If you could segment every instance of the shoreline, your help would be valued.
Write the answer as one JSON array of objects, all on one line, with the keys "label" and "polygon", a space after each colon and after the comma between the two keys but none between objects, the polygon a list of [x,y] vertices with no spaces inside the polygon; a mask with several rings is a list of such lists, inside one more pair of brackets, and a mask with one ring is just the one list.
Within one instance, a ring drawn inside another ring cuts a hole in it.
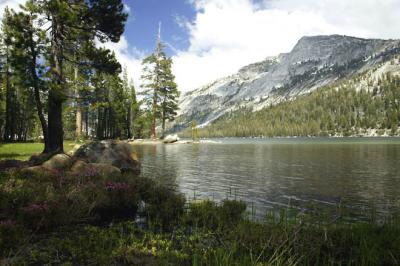
[{"label": "shoreline", "polygon": [[159,139],[155,140],[147,139],[140,139],[128,141],[126,142],[133,145],[156,145],[163,144],[167,145],[180,144],[217,144],[224,140],[267,140],[265,141],[272,140],[270,141],[277,140],[353,140],[357,139],[364,140],[388,140],[392,139],[396,140],[400,140],[400,135],[392,136],[384,135],[386,136],[377,136],[364,135],[360,136],[298,136],[276,137],[220,137],[202,138],[198,141],[194,141],[190,139],[183,138],[175,142],[171,143],[165,143]]}]

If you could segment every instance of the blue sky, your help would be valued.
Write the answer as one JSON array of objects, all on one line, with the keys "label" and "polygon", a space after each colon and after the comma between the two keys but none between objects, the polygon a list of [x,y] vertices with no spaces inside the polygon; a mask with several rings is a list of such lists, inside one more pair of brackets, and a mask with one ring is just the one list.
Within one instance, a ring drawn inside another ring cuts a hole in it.
[{"label": "blue sky", "polygon": [[194,6],[187,1],[181,0],[124,0],[125,4],[129,6],[130,13],[130,17],[126,26],[126,33],[125,35],[129,43],[134,44],[137,49],[148,52],[154,49],[158,28],[159,22],[162,22],[162,34],[163,40],[171,46],[167,49],[170,54],[174,54],[174,50],[184,50],[189,47],[188,32],[178,24],[179,19],[185,18],[190,21],[194,19],[196,12]]},{"label": "blue sky", "polygon": [[125,38],[120,44],[111,48],[116,50],[121,62],[127,65],[130,75],[138,86],[140,85],[141,59],[154,49],[159,20],[162,22],[162,38],[168,47],[167,53],[172,56],[174,61],[174,70],[179,88],[183,91],[190,91],[217,79],[232,74],[245,65],[262,60],[268,56],[275,56],[281,53],[290,51],[300,38],[306,35],[339,34],[370,38],[400,38],[400,21],[397,16],[400,12],[400,0],[241,0],[125,0],[125,4],[129,7],[131,15],[126,27]]},{"label": "blue sky", "polygon": [[[400,0],[233,0],[123,0],[130,12],[130,17],[127,23],[125,32],[119,43],[106,43],[106,47],[113,50],[121,64],[127,67],[128,74],[140,89],[141,64],[142,58],[154,50],[159,21],[162,22],[162,38],[168,47],[167,52],[173,59],[173,69],[180,91],[189,91],[195,89],[222,77],[236,73],[241,67],[264,59],[268,56],[276,56],[280,53],[289,52],[302,36],[337,34],[368,38],[400,39]],[[0,0],[0,18],[5,5],[15,8],[26,0]]]}]

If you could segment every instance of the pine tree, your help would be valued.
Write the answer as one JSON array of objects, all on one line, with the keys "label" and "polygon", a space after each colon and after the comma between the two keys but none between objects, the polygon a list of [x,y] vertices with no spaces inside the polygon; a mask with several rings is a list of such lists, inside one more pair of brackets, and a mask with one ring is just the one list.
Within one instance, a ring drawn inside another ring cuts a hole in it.
[{"label": "pine tree", "polygon": [[121,0],[112,0],[106,1],[90,0],[86,1],[80,0],[37,0],[41,14],[45,17],[50,25],[50,55],[52,85],[49,90],[48,111],[49,152],[63,152],[63,136],[62,107],[67,98],[67,90],[64,69],[65,60],[73,61],[73,59],[67,58],[68,54],[72,54],[77,42],[75,36],[88,36],[93,40],[96,38],[102,42],[109,41],[118,42],[124,30],[124,25],[128,15],[123,10],[124,8]]},{"label": "pine tree", "polygon": [[130,121],[132,135],[131,137],[135,136],[136,132],[135,131],[135,125],[138,120],[140,116],[140,103],[137,99],[135,87],[133,82],[131,79],[130,84],[130,101],[131,99],[130,106]]},{"label": "pine tree", "polygon": [[41,94],[45,89],[45,82],[39,76],[43,74],[44,66],[38,63],[39,61],[39,57],[43,56],[45,51],[44,43],[45,37],[45,32],[38,27],[35,27],[34,24],[39,23],[39,19],[36,13],[36,8],[32,1],[28,1],[22,8],[22,12],[16,13],[13,11],[9,11],[11,15],[10,18],[3,22],[4,26],[8,28],[7,33],[10,37],[8,42],[13,52],[10,62],[14,68],[14,75],[17,79],[18,85],[21,90],[20,94],[32,93],[34,98],[37,112],[41,126],[45,144],[44,150],[46,151],[48,147],[47,123],[45,117],[43,105],[41,98]]},{"label": "pine tree", "polygon": [[143,68],[143,73],[141,77],[143,82],[142,87],[143,89],[142,94],[144,97],[144,101],[147,107],[151,113],[151,138],[155,139],[157,137],[156,132],[156,121],[160,116],[160,111],[159,104],[161,100],[160,95],[160,91],[161,87],[160,82],[161,70],[159,61],[161,43],[158,44],[157,52],[152,54],[144,59],[142,62]]},{"label": "pine tree", "polygon": [[174,82],[175,77],[172,73],[172,58],[161,58],[160,65],[162,69],[161,84],[160,91],[161,101],[161,108],[162,130],[162,138],[166,137],[165,136],[166,121],[173,121],[177,113],[178,108],[179,110],[178,104],[179,92],[177,88],[177,84]]},{"label": "pine tree", "polygon": [[125,124],[125,133],[127,138],[130,139],[134,136],[133,135],[135,121],[139,112],[139,105],[137,101],[135,88],[132,80],[129,81],[128,76],[127,68],[125,67],[123,71],[122,80],[123,88],[125,96],[126,119]]},{"label": "pine tree", "polygon": [[154,140],[156,137],[156,123],[157,119],[161,119],[162,123],[162,138],[164,137],[165,131],[165,123],[167,120],[172,121],[176,115],[178,108],[177,102],[179,95],[176,84],[174,80],[175,78],[171,71],[172,63],[172,59],[168,58],[164,50],[165,47],[161,41],[161,23],[160,26],[155,52],[143,60],[143,73],[142,77],[143,83],[142,88],[144,88],[143,94],[145,102],[152,114],[151,132],[151,136]]},{"label": "pine tree", "polygon": [[2,85],[4,93],[5,98],[4,127],[3,138],[5,141],[14,140],[14,129],[13,120],[15,120],[13,117],[13,107],[12,105],[13,101],[14,89],[11,83],[11,77],[10,64],[11,52],[12,30],[10,20],[11,22],[12,16],[11,12],[7,7],[4,13],[4,17],[2,23],[2,72],[3,79]]}]

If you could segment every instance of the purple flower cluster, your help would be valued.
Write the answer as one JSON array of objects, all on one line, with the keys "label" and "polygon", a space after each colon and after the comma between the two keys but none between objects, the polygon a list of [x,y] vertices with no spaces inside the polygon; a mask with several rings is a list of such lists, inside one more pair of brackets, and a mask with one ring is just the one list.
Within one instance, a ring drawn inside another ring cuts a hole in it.
[{"label": "purple flower cluster", "polygon": [[89,168],[84,171],[85,172],[80,173],[76,173],[75,176],[77,177],[81,177],[90,178],[98,176],[99,174],[96,168],[94,167],[87,167]]},{"label": "purple flower cluster", "polygon": [[52,169],[50,170],[49,170],[53,176],[54,176],[60,179],[63,179],[64,175],[63,171],[56,169]]},{"label": "purple flower cluster", "polygon": [[130,185],[124,182],[107,182],[106,187],[107,190],[110,191],[126,191],[130,189]]},{"label": "purple flower cluster", "polygon": [[41,204],[34,204],[32,203],[27,206],[22,208],[22,209],[25,213],[33,215],[33,214],[44,213],[48,211],[49,210],[49,206],[45,203]]},{"label": "purple flower cluster", "polygon": [[84,173],[84,177],[93,177],[98,176],[99,173],[98,172],[96,168],[94,167],[89,167]]}]

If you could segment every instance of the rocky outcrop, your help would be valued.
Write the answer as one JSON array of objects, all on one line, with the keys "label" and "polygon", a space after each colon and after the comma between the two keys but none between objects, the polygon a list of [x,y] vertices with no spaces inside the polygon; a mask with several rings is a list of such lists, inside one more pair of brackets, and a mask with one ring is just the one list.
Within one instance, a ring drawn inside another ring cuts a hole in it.
[{"label": "rocky outcrop", "polygon": [[80,146],[73,155],[61,154],[57,154],[49,158],[49,155],[36,155],[32,156],[31,160],[26,162],[20,161],[0,161],[0,171],[4,171],[14,169],[19,169],[21,173],[38,175],[46,173],[69,173],[78,176],[93,176],[97,175],[110,176],[120,174],[123,172],[128,172],[136,174],[140,174],[140,165],[137,154],[132,150],[132,146],[127,143],[116,141],[96,141]]},{"label": "rocky outcrop", "polygon": [[83,161],[79,160],[78,160],[76,161],[75,161],[70,169],[70,171],[76,175],[78,175],[80,173],[85,173],[91,170],[91,165]]},{"label": "rocky outcrop", "polygon": [[56,154],[48,160],[42,164],[42,168],[43,167],[49,170],[62,170],[66,169],[71,166],[72,162],[71,157],[65,154]]},{"label": "rocky outcrop", "polygon": [[72,148],[72,149],[67,152],[68,155],[73,156],[76,152],[82,145],[83,144],[75,144]]},{"label": "rocky outcrop", "polygon": [[21,171],[22,174],[30,174],[39,175],[44,173],[48,171],[47,169],[41,166],[30,166],[32,167],[23,168]]},{"label": "rocky outcrop", "polygon": [[118,168],[112,165],[103,163],[92,163],[88,165],[92,167],[93,167],[94,170],[99,174],[103,176],[110,176],[114,175],[122,173],[120,172],[122,171]]},{"label": "rocky outcrop", "polygon": [[127,143],[115,141],[96,141],[82,146],[77,150],[73,156],[73,159],[83,161],[87,163],[104,164],[108,164],[113,166],[119,169],[123,172],[127,172],[140,173],[140,164],[137,158],[137,154],[132,150],[132,146]]}]

